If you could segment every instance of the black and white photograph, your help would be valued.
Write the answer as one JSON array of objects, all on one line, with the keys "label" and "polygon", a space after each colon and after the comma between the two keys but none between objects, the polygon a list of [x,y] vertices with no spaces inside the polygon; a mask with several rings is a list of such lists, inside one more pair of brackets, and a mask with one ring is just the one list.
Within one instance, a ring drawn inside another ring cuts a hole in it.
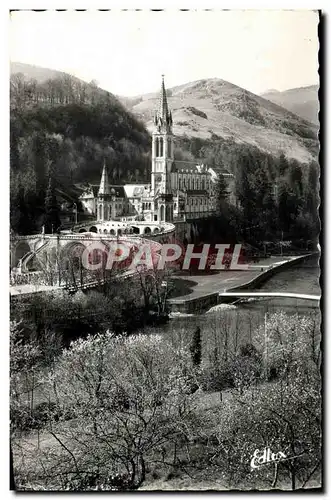
[{"label": "black and white photograph", "polygon": [[320,491],[323,487],[323,438],[322,415],[323,357],[321,325],[321,199],[319,33],[321,11],[309,9],[202,9],[8,10],[10,75],[9,94],[9,172],[9,349],[10,463],[11,489],[21,492],[175,492]]}]

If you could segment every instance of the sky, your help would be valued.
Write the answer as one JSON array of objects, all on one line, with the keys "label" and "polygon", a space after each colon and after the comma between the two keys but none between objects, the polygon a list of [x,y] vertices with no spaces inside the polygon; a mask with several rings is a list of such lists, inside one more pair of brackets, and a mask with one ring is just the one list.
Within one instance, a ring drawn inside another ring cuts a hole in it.
[{"label": "sky", "polygon": [[310,10],[203,10],[181,11],[170,9],[161,12],[112,10],[107,12],[93,11],[78,12],[72,11],[58,12],[54,11],[38,12],[28,11],[12,12],[9,29],[10,60],[68,72],[86,81],[96,80],[100,87],[118,95],[132,96],[155,91],[160,87],[161,74],[165,75],[166,87],[170,87],[205,78],[221,78],[258,94],[270,89],[283,90],[318,83],[318,14]]}]

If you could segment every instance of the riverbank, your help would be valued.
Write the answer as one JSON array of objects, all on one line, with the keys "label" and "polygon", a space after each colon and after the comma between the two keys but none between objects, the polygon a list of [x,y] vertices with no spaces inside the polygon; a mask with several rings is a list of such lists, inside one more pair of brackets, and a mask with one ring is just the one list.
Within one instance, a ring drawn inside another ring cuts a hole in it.
[{"label": "riverbank", "polygon": [[176,275],[175,278],[177,288],[180,295],[174,296],[168,300],[169,309],[171,313],[179,312],[186,314],[194,313],[197,314],[203,312],[207,309],[222,302],[232,302],[236,299],[227,297],[220,297],[220,293],[225,292],[232,292],[240,290],[249,290],[257,288],[274,275],[279,272],[308,259],[317,253],[316,252],[297,256],[277,256],[263,259],[257,264],[250,264],[247,270],[226,270],[218,272],[214,274],[206,274]]}]

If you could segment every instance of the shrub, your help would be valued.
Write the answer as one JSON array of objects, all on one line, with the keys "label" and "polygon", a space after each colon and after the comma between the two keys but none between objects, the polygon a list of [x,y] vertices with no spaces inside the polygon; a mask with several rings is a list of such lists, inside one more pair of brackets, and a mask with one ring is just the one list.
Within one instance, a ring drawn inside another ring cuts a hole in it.
[{"label": "shrub", "polygon": [[[35,415],[43,425],[48,416],[53,420],[49,431],[59,445],[52,450],[52,459],[44,460],[43,451],[40,455],[43,466],[38,461],[27,472],[36,483],[43,481],[57,481],[50,478],[50,472],[55,465],[59,477],[68,476],[74,467],[90,473],[87,477],[80,475],[72,480],[72,484],[66,484],[64,488],[103,489],[137,489],[145,479],[147,468],[157,462],[163,446],[173,457],[174,435],[179,441],[182,434],[186,436],[188,429],[186,422],[190,417],[192,409],[191,402],[195,398],[191,393],[196,380],[189,350],[184,345],[174,346],[160,336],[153,335],[149,336],[137,335],[126,338],[122,336],[116,337],[109,333],[74,341],[58,360],[54,371],[49,380],[49,399],[56,393],[57,408],[41,405]],[[63,421],[67,411],[75,415],[75,425],[65,425]],[[109,477],[121,477],[126,469],[125,480],[110,481]],[[93,471],[98,471],[98,477],[93,476]],[[73,449],[75,453],[68,453],[68,449]],[[58,488],[63,489],[63,485],[56,484]]]},{"label": "shrub", "polygon": [[205,119],[209,119],[208,118],[207,114],[200,110],[192,106],[187,108],[190,112],[197,116],[201,117]]}]

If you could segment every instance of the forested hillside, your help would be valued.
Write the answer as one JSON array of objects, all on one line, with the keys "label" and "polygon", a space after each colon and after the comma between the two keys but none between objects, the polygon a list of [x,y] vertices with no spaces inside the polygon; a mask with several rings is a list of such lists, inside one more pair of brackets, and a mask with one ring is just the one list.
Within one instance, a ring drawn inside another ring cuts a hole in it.
[{"label": "forested hillside", "polygon": [[[77,185],[88,182],[99,183],[103,162],[107,164],[111,182],[117,184],[128,182],[149,182],[151,165],[151,138],[143,123],[123,106],[114,95],[99,88],[95,82],[87,83],[66,74],[60,73],[53,78],[38,80],[19,74],[11,75],[11,135],[10,140],[11,194],[11,229],[21,234],[40,230],[43,223],[52,231],[47,211],[55,214],[56,193],[71,200],[71,209],[76,202],[79,210]],[[189,136],[185,134],[175,136],[175,159],[204,163],[218,171],[227,170],[235,175],[235,195],[241,209],[226,208],[224,203],[227,196],[225,186],[219,185],[221,224],[224,237],[231,233],[234,237],[255,243],[264,239],[275,240],[282,238],[310,240],[316,238],[319,228],[317,209],[319,166],[313,159],[319,153],[316,139],[306,137],[303,142],[307,155],[304,162],[287,156],[280,149],[275,152],[265,151],[258,142],[254,143],[240,142],[235,135],[223,137],[214,133],[209,137]],[[191,106],[190,112],[200,119],[205,120],[198,108]],[[292,119],[292,126],[304,125],[304,132],[310,131],[308,125]],[[291,132],[293,138],[296,133],[293,128]]]},{"label": "forested hillside", "polygon": [[150,137],[143,124],[138,120],[111,94],[98,88],[93,82],[89,84],[67,75],[40,83],[32,79],[28,80],[21,74],[14,74],[11,79],[10,151],[11,169],[11,226],[14,231],[23,226],[30,231],[39,230],[44,209],[44,202],[49,176],[52,176],[55,187],[70,192],[74,183],[99,182],[104,160],[108,166],[111,182],[118,183],[133,181],[141,181],[147,178],[150,161]]}]

